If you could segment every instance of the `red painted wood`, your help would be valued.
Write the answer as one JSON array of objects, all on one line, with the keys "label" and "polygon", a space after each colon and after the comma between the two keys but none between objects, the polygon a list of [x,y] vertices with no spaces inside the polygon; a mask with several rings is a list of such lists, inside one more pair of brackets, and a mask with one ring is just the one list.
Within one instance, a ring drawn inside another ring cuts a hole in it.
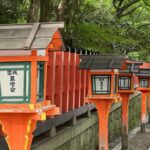
[{"label": "red painted wood", "polygon": [[72,52],[53,51],[49,51],[48,55],[49,55],[48,67],[47,76],[47,99],[51,100],[53,104],[61,108],[62,112],[64,113],[75,108],[77,108],[83,105],[84,105],[84,99],[87,94],[87,71],[79,70],[78,67],[80,62],[79,58],[79,54],[71,53]]},{"label": "red painted wood", "polygon": [[56,105],[56,106],[60,107],[61,112],[62,110],[62,103],[63,87],[63,73],[64,57],[64,52],[56,52],[56,67],[55,82],[55,91],[54,102]]},{"label": "red painted wood", "polygon": [[70,87],[69,102],[69,110],[71,110],[75,108],[75,67],[76,57],[74,53],[71,53],[71,59],[70,64],[71,62],[70,67]]},{"label": "red painted wood", "polygon": [[76,94],[75,99],[75,108],[76,108],[80,107],[81,103],[81,70],[79,70],[79,64],[80,62],[79,55],[76,54],[76,89],[75,96]]},{"label": "red painted wood", "polygon": [[46,91],[47,96],[46,96],[49,101],[50,99],[53,105],[54,103],[54,98],[55,86],[55,82],[56,68],[56,52],[51,52],[51,51],[48,53],[49,57],[48,65],[47,76],[47,93]]},{"label": "red painted wood", "polygon": [[70,77],[70,57],[71,53],[69,52],[64,52],[64,70],[63,74],[64,72],[63,79],[63,99],[62,106],[63,104],[62,111],[63,112],[68,112],[69,108],[69,92],[70,86],[69,88],[70,84],[69,85]]},{"label": "red painted wood", "polygon": [[81,75],[81,105],[85,104],[84,103],[84,94],[85,90],[84,89],[85,85],[84,81],[85,83],[85,77],[86,71],[82,70]]}]

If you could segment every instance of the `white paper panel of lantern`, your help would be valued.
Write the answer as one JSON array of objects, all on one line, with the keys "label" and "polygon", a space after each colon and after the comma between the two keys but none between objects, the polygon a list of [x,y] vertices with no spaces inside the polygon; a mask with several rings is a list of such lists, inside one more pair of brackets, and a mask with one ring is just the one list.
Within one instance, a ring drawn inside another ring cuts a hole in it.
[{"label": "white paper panel of lantern", "polygon": [[0,99],[1,103],[10,102],[15,102],[13,103],[22,102],[28,102],[29,100],[29,90],[30,86],[29,82],[30,78],[30,65],[28,62],[27,64],[23,63],[8,63],[12,65],[8,65],[7,63],[1,63],[0,66]]},{"label": "white paper panel of lantern", "polygon": [[118,88],[120,90],[130,90],[131,88],[131,77],[124,76],[120,76],[122,77],[119,77],[119,81]]},{"label": "white paper panel of lantern", "polygon": [[109,75],[92,75],[92,90],[93,94],[110,94],[110,92],[111,84],[110,86],[111,80],[111,76]]},{"label": "white paper panel of lantern", "polygon": [[140,87],[143,88],[148,88],[149,86],[149,79],[144,78],[146,79],[141,78],[140,81]]}]

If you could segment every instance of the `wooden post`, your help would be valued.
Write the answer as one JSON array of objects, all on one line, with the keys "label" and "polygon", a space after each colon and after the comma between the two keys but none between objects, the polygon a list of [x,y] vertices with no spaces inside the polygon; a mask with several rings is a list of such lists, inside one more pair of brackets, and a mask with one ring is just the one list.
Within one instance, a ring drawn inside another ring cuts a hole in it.
[{"label": "wooden post", "polygon": [[148,123],[150,123],[150,94],[148,94]]},{"label": "wooden post", "polygon": [[105,100],[96,100],[95,102],[98,113],[99,123],[99,150],[107,150],[109,149],[108,146],[109,148],[108,143],[108,122],[109,112],[112,102],[112,100],[108,99],[109,100],[103,99]]},{"label": "wooden post", "polygon": [[143,92],[142,91],[142,95],[141,108],[141,132],[144,133],[145,132],[146,118],[146,103],[147,93]]},{"label": "wooden post", "polygon": [[128,148],[128,111],[129,99],[129,95],[131,94],[125,93],[124,94],[120,94],[122,98],[122,150],[127,150]]},{"label": "wooden post", "polygon": [[36,126],[36,121],[34,120],[32,120],[33,114],[29,114],[28,116],[25,114],[14,114],[16,113],[10,115],[12,116],[10,118],[8,114],[0,114],[0,121],[2,125],[3,129],[2,127],[4,133],[6,137],[5,138],[7,142],[8,146],[10,150],[30,150],[31,145],[33,136],[32,133],[35,130]]}]

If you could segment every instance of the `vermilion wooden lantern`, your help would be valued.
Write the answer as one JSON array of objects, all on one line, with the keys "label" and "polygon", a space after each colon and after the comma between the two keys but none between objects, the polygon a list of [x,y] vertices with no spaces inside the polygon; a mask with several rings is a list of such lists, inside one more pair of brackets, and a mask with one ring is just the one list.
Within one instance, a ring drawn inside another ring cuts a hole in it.
[{"label": "vermilion wooden lantern", "polygon": [[62,27],[62,24],[50,24],[48,23],[44,24],[34,23],[36,24],[14,25],[1,25],[0,28],[0,123],[2,126],[3,132],[6,137],[6,140],[10,150],[29,150],[31,145],[32,139],[32,133],[35,129],[37,120],[45,120],[47,116],[51,116],[59,114],[59,109],[55,105],[51,105],[50,101],[46,99],[46,85],[47,65],[48,57],[47,53],[49,45],[52,39],[53,34],[57,31],[58,27]]},{"label": "vermilion wooden lantern", "polygon": [[138,81],[138,86],[139,84],[138,90],[144,92],[150,91],[150,69],[139,69],[139,73],[135,74],[137,75],[139,80]]},{"label": "vermilion wooden lantern", "polygon": [[139,87],[138,85],[138,90],[142,92],[142,99],[141,114],[141,132],[145,132],[146,116],[146,100],[148,95],[150,91],[150,68],[140,68],[138,72],[137,74],[136,72],[136,76],[138,76],[138,83]]},{"label": "vermilion wooden lantern", "polygon": [[95,56],[89,55],[81,55],[80,58],[80,69],[87,70],[89,70],[88,79],[89,83],[88,84],[88,94],[86,98],[87,103],[88,102],[94,102],[98,111],[99,121],[99,150],[108,150],[108,117],[110,108],[113,102],[117,102],[121,98],[116,94],[117,90],[118,74],[118,70],[122,65],[123,58],[121,57],[111,56],[107,56],[93,55]]},{"label": "vermilion wooden lantern", "polygon": [[[122,98],[122,149],[128,149],[128,110],[129,98],[130,94],[133,94],[134,92],[134,72],[137,67],[137,64],[135,62],[127,60],[128,59],[124,60],[124,62],[122,66],[122,68],[119,72],[118,84],[118,88],[117,92],[119,93]],[[130,65],[129,63],[130,62]]]}]

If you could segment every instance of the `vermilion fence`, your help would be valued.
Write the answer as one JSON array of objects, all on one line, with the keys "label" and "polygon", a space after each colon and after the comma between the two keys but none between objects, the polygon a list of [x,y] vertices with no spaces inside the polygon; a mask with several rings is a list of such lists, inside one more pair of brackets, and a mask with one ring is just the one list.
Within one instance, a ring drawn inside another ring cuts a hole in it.
[{"label": "vermilion fence", "polygon": [[63,113],[81,106],[84,104],[84,99],[87,93],[87,71],[82,71],[78,69],[79,64],[80,62],[79,58],[79,54],[81,54],[84,52],[75,50],[72,52],[71,50],[67,51],[52,51],[50,50],[48,55],[49,55],[48,69],[47,80],[47,99],[51,99],[52,103],[59,107]]}]

